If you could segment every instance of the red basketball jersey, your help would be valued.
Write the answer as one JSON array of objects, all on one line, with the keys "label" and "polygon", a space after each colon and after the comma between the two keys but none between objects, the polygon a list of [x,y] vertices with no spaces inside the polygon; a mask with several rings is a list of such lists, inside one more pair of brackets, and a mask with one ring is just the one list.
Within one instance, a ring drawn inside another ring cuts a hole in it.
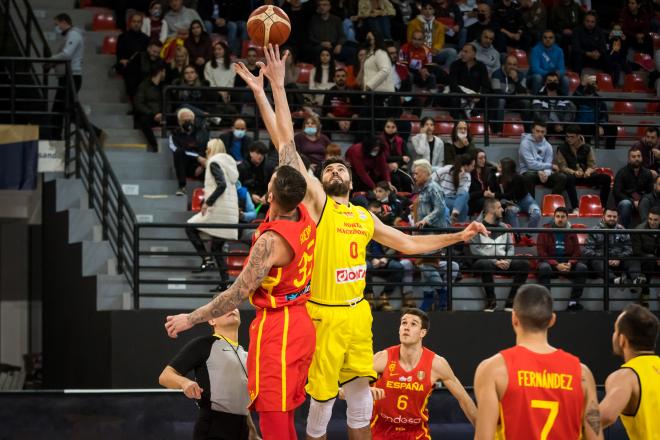
[{"label": "red basketball jersey", "polygon": [[316,226],[304,205],[300,204],[298,210],[300,218],[297,222],[282,220],[269,221],[268,216],[258,228],[253,237],[253,245],[262,234],[268,231],[274,231],[285,239],[295,254],[288,266],[280,267],[273,267],[263,281],[260,287],[250,295],[250,302],[257,308],[278,308],[306,302],[310,294],[310,283],[314,259],[314,251],[316,236]]},{"label": "red basketball jersey", "polygon": [[561,350],[546,354],[535,353],[522,346],[516,346],[500,352],[504,359],[508,370],[508,385],[500,404],[500,424],[497,438],[509,440],[571,440],[580,438],[583,418],[584,400],[581,378],[582,374],[580,359]]},{"label": "red basketball jersey", "polygon": [[385,397],[375,402],[371,425],[373,439],[403,440],[414,439],[431,439],[428,427],[428,414],[427,403],[435,385],[431,382],[432,370],[432,363],[436,353],[425,348],[417,365],[412,371],[406,371],[399,365],[399,355],[400,345],[387,348],[388,358],[386,368],[374,386],[385,390]]}]

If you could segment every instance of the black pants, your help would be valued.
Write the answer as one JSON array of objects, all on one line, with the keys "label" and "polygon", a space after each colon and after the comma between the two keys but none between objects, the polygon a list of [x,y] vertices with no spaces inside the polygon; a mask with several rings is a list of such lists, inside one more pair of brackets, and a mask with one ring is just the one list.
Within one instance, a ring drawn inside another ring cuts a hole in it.
[{"label": "black pants", "polygon": [[193,440],[247,440],[249,436],[249,430],[246,416],[215,411],[208,409],[200,409],[199,414],[194,429]]},{"label": "black pants", "polygon": [[140,113],[135,116],[137,126],[138,126],[145,136],[147,140],[148,144],[148,150],[154,152],[158,150],[158,143],[153,130],[153,127],[157,125],[154,119],[154,115],[149,115]]},{"label": "black pants", "polygon": [[[479,259],[471,266],[474,272],[481,277],[483,283],[490,284],[494,282],[494,273],[505,274],[511,274],[513,281],[507,300],[508,302],[512,301],[520,286],[527,280],[529,269],[529,261],[516,259],[512,260],[508,269],[503,270],[494,265],[496,260],[490,259]],[[484,286],[485,295],[488,300],[495,300],[494,286]]]},{"label": "black pants", "polygon": [[[553,172],[545,183],[542,183],[537,171],[526,171],[523,175],[528,191],[533,197],[535,193],[535,185],[540,184],[551,189],[553,194],[563,195],[566,188],[567,180],[567,176],[562,173]],[[573,208],[577,208],[577,206],[573,206]]]},{"label": "black pants", "polygon": [[[555,266],[551,266],[548,262],[541,262],[538,267],[538,277],[539,283],[551,290],[551,279],[560,275],[569,278],[576,284],[582,284],[586,283],[587,277],[587,267],[584,263],[578,262],[571,266],[571,271],[567,273],[558,271]],[[583,290],[583,286],[573,286],[571,292],[570,300],[577,300],[582,296]]]},{"label": "black pants", "polygon": [[660,275],[660,266],[658,266],[655,260],[628,260],[629,270],[631,278],[634,279],[642,275],[646,276],[647,282],[644,284],[642,284],[642,296],[649,296],[649,284],[654,276]]},{"label": "black pants", "polygon": [[[608,266],[606,281],[611,283],[617,276],[617,274],[627,274],[629,270],[629,260],[619,259],[620,263],[618,267]],[[593,275],[598,278],[603,276],[604,267],[604,263],[601,257],[595,257],[596,259],[589,261],[590,269],[594,272]],[[615,259],[614,257],[609,259]]]},{"label": "black pants", "polygon": [[186,155],[186,151],[182,148],[179,148],[173,152],[173,161],[176,175],[178,182],[179,188],[186,188],[186,179],[189,177],[195,177],[195,171],[199,165],[196,157]]},{"label": "black pants", "polygon": [[220,275],[220,279],[224,281],[228,279],[226,260],[224,255],[222,255],[223,251],[223,246],[226,240],[214,237],[211,237],[211,252],[209,253],[206,248],[205,244],[200,235],[200,231],[195,227],[188,227],[184,229],[190,241],[200,257],[205,260],[212,255],[216,263]]},{"label": "black pants", "polygon": [[603,135],[599,137],[599,148],[611,149],[615,149],[618,132],[616,125],[605,124],[603,125],[590,124],[580,125],[583,134],[585,135],[587,141],[593,145],[595,144],[594,135],[599,126],[603,128]]},{"label": "black pants", "polygon": [[604,174],[598,174],[594,173],[588,177],[583,177],[579,178],[572,175],[567,175],[566,191],[568,195],[572,208],[578,207],[578,201],[576,185],[579,185],[598,188],[599,189],[601,204],[604,207],[608,206],[607,204],[611,187],[611,176]]}]

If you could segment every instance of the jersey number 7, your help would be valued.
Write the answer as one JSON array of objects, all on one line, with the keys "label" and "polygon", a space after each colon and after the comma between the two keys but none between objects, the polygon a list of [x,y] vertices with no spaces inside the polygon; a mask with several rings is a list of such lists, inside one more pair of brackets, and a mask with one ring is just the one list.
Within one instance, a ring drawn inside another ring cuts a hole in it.
[{"label": "jersey number 7", "polygon": [[553,426],[558,414],[559,406],[559,402],[555,401],[531,400],[531,408],[538,409],[542,409],[549,410],[548,416],[541,432],[540,440],[547,440],[549,434]]}]

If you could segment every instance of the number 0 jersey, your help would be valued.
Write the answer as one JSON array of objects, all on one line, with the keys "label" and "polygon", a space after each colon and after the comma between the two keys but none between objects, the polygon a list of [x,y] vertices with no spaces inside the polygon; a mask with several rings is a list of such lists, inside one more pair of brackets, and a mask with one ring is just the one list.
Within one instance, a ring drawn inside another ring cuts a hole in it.
[{"label": "number 0 jersey", "polygon": [[374,222],[370,213],[362,207],[350,204],[346,206],[335,201],[328,195],[317,228],[317,239],[314,268],[311,287],[311,301],[321,304],[330,305],[344,305],[354,302],[362,297],[366,282],[366,247],[374,234]]},{"label": "number 0 jersey", "polygon": [[504,358],[508,372],[508,385],[500,404],[500,422],[497,439],[516,440],[578,440],[581,436],[583,420],[584,400],[582,385],[582,369],[578,358],[561,350],[546,354],[535,353],[522,346],[516,346],[499,352]]},{"label": "number 0 jersey", "polygon": [[434,385],[431,380],[432,374],[432,365],[435,353],[425,348],[419,361],[415,368],[409,371],[404,370],[399,363],[400,345],[387,348],[388,358],[385,370],[373,386],[383,389],[386,397],[375,402],[371,425],[373,440],[384,439],[394,440],[431,439],[428,427],[428,412],[427,405],[428,399],[434,389]]},{"label": "number 0 jersey", "polygon": [[628,415],[622,414],[620,417],[630,440],[660,440],[660,417],[658,417],[658,412],[660,408],[660,357],[656,355],[641,355],[632,359],[623,365],[622,368],[629,368],[633,370],[637,376],[640,388],[640,400],[635,413]]}]

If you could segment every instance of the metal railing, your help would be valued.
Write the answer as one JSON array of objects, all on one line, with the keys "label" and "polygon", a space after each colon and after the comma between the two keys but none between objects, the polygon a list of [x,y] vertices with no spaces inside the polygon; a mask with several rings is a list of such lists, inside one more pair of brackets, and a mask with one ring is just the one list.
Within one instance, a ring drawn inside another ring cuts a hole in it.
[{"label": "metal railing", "polygon": [[18,46],[22,56],[26,58],[34,57],[39,58],[46,58],[51,56],[50,47],[38,22],[31,5],[28,0],[0,0],[0,15],[6,18],[5,22],[8,24],[11,31]]}]

